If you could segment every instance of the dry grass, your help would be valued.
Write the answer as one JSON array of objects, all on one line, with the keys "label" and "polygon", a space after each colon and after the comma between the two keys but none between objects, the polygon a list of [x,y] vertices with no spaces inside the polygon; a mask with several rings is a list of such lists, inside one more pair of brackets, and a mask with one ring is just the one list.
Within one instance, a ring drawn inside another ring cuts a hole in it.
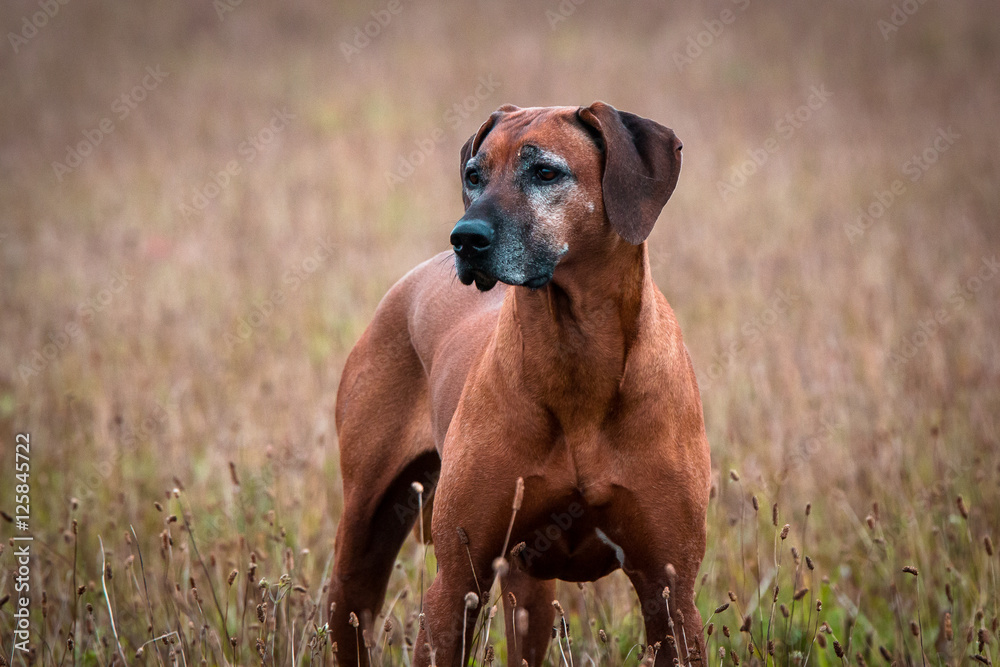
[{"label": "dry grass", "polygon": [[[12,515],[13,433],[32,435],[33,647],[39,665],[198,663],[332,664],[317,608],[340,506],[336,438],[330,418],[340,367],[385,290],[411,266],[447,245],[447,232],[461,210],[456,168],[459,146],[496,105],[586,104],[598,98],[673,126],[686,145],[681,184],[649,241],[655,277],[677,312],[700,378],[717,480],[698,602],[710,630],[708,663],[772,662],[776,664],[883,663],[997,663],[997,555],[986,539],[999,540],[1000,278],[977,274],[1000,250],[998,169],[1000,25],[988,4],[928,2],[886,39],[876,25],[894,12],[890,3],[699,3],[685,9],[644,2],[628,12],[587,1],[551,30],[545,11],[558,11],[556,0],[516,10],[485,4],[442,7],[403,0],[402,12],[347,63],[339,45],[386,4],[298,3],[293,7],[239,5],[220,19],[211,3],[68,3],[20,49],[0,48],[0,267],[0,434],[4,440],[0,508]],[[635,664],[644,652],[641,620],[624,577],[559,590],[571,641],[552,642],[551,664]],[[409,541],[390,586],[390,630],[372,639],[384,664],[407,664],[418,602],[422,550]],[[115,127],[81,164],[58,180],[52,165],[107,117]],[[728,7],[735,19],[679,72],[674,57]],[[148,65],[168,73],[123,119],[114,100],[142,82]],[[717,189],[741,163],[770,145],[767,161],[724,199]],[[958,134],[925,173],[904,166],[949,127]],[[775,124],[808,100],[813,85],[832,93],[791,133]],[[31,1],[3,3],[2,26],[15,33],[39,6]],[[183,212],[233,160],[237,171],[200,212]],[[854,228],[856,219],[899,179],[901,190],[885,213]],[[385,177],[422,144],[427,154],[402,183],[390,188]],[[13,599],[0,606],[0,653],[10,660]],[[0,599],[14,591],[12,544],[0,556]],[[453,110],[492,76],[499,84],[466,115]],[[492,622],[498,660],[504,649]]]}]

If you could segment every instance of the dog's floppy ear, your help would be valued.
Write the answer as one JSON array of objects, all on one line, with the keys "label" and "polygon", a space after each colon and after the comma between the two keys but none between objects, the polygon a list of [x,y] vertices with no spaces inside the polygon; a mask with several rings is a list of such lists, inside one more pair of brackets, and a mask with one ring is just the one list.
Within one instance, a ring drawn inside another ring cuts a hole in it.
[{"label": "dog's floppy ear", "polygon": [[[464,185],[464,180],[466,164],[477,152],[484,139],[499,118],[506,113],[519,110],[519,107],[511,104],[507,104],[502,106],[492,113],[488,119],[481,125],[478,131],[471,136],[463,146],[461,150],[460,175],[461,180]],[[463,186],[463,201],[467,210],[471,202],[465,194]]]},{"label": "dog's floppy ear", "polygon": [[642,243],[649,235],[661,210],[674,190],[680,170],[682,145],[672,130],[655,122],[627,112],[621,112],[604,102],[596,102],[589,107],[578,109],[577,116],[598,140],[604,154],[604,171],[602,179],[603,200],[606,213],[613,228],[625,240],[635,245]]}]

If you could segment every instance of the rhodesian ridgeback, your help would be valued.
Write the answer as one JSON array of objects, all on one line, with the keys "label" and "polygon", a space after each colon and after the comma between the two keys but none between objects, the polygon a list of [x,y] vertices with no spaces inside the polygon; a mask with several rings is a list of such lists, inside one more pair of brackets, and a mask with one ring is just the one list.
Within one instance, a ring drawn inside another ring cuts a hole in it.
[{"label": "rhodesian ridgeback", "polygon": [[495,558],[506,557],[500,565],[509,665],[542,665],[552,633],[555,580],[591,582],[620,568],[628,575],[640,600],[648,644],[659,644],[655,665],[697,662],[703,653],[702,623],[694,602],[694,583],[704,554],[710,485],[710,457],[697,381],[674,314],[651,277],[646,240],[678,180],[682,145],[671,129],[598,101],[588,107],[520,108],[508,105],[494,112],[461,149],[461,175],[466,212],[451,232],[452,249],[414,268],[389,291],[346,362],[335,406],[345,495],[330,589],[330,627],[342,664],[369,664],[364,637],[373,642],[393,563],[418,514],[416,509],[434,493],[430,528],[439,569],[422,602],[424,614],[415,647],[415,664],[464,665],[478,614],[493,581]]}]

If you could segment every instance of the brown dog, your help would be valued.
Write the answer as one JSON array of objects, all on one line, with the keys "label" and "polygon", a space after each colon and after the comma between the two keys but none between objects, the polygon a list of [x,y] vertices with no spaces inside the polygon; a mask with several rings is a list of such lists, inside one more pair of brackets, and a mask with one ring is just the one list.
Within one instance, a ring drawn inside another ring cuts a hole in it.
[{"label": "brown dog", "polygon": [[[354,611],[366,636],[374,638],[392,565],[418,514],[415,481],[423,485],[423,499],[434,489],[432,532],[439,570],[422,603],[426,618],[416,644],[416,664],[463,665],[478,610],[466,608],[466,593],[490,590],[494,561],[504,549],[518,477],[524,480],[523,503],[514,521],[503,588],[514,593],[519,618],[504,595],[509,665],[542,665],[553,627],[554,579],[590,582],[622,567],[635,587],[644,614],[647,643],[662,643],[655,664],[698,661],[702,653],[701,618],[694,604],[694,583],[705,549],[710,460],[696,378],[672,310],[652,280],[645,241],[678,179],[682,145],[669,128],[598,102],[586,108],[499,108],[464,146],[460,163],[466,212],[451,234],[454,253],[443,253],[412,270],[389,291],[346,363],[335,407],[345,493],[329,599],[335,606],[329,622],[342,664],[356,664],[359,646],[348,616]],[[360,664],[368,664],[367,650],[361,646]]]}]

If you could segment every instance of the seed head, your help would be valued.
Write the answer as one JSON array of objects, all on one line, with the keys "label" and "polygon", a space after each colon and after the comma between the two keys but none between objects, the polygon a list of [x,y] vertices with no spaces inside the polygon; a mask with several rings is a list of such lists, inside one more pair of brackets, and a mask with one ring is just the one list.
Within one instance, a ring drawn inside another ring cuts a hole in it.
[{"label": "seed head", "polygon": [[809,570],[811,571],[815,569],[814,563],[811,557],[807,556],[805,558],[806,564]]},{"label": "seed head", "polygon": [[560,617],[564,617],[565,615],[564,609],[558,600],[553,600],[551,604]]},{"label": "seed head", "polygon": [[515,494],[512,506],[513,511],[519,511],[523,503],[524,491],[524,481],[523,477],[518,477],[516,483]]},{"label": "seed head", "polygon": [[607,644],[608,642],[608,638],[606,633],[604,629],[600,629],[598,635],[599,633],[599,638],[602,643]]},{"label": "seed head", "polygon": [[756,495],[753,495],[751,501],[752,505],[755,512],[760,510],[759,509],[759,503],[758,499]]},{"label": "seed head", "polygon": [[869,514],[866,518],[866,522],[870,530],[874,530],[875,526],[875,518],[871,515]]},{"label": "seed head", "polygon": [[994,554],[994,546],[991,537],[987,534],[984,538],[984,545],[988,556],[992,557]]},{"label": "seed head", "polygon": [[782,529],[780,535],[781,540],[785,540],[788,536],[790,530],[790,526],[789,524],[785,524]]},{"label": "seed head", "polygon": [[842,659],[844,656],[844,650],[841,644],[836,640],[834,640],[833,643],[834,650],[837,657]]},{"label": "seed head", "polygon": [[801,600],[808,592],[809,588],[802,588],[795,592],[793,599],[797,601]]},{"label": "seed head", "polygon": [[726,602],[716,608],[714,613],[719,614],[725,611],[729,608],[730,604]]},{"label": "seed head", "polygon": [[722,630],[723,634],[726,638],[730,638],[731,636],[731,632],[729,627],[725,625],[723,625]]},{"label": "seed head", "polygon": [[881,655],[888,663],[892,663],[892,655],[885,646],[879,645],[879,651]]},{"label": "seed head", "polygon": [[728,590],[728,596],[731,602],[735,602],[737,601],[737,597],[734,592],[730,590],[729,592]]},{"label": "seed head", "polygon": [[479,604],[479,599],[478,595],[474,592],[471,591],[466,594],[465,599],[465,605],[466,609],[470,610],[478,608]]},{"label": "seed head", "polygon": [[227,579],[227,584],[231,587],[238,575],[238,569],[233,569],[229,575]]},{"label": "seed head", "polygon": [[469,539],[467,534],[465,530],[459,525],[456,530],[461,544],[464,545],[469,545]]},{"label": "seed head", "polygon": [[960,494],[956,499],[956,504],[959,511],[963,518],[963,519],[969,520],[969,510],[963,498]]},{"label": "seed head", "polygon": [[952,622],[952,617],[950,612],[944,612],[944,634],[946,641],[952,641],[954,637],[953,627]]},{"label": "seed head", "polygon": [[264,623],[265,620],[266,602],[261,602],[263,603],[257,605],[256,610],[257,618],[260,623]]},{"label": "seed head", "polygon": [[352,611],[349,615],[349,624],[356,629],[359,627],[359,621],[356,613]]},{"label": "seed head", "polygon": [[736,470],[730,470],[729,477],[730,475],[731,480],[735,482],[739,482],[740,480],[740,476]]},{"label": "seed head", "polygon": [[919,575],[917,568],[909,565],[902,568],[902,572],[910,574],[915,577]]},{"label": "seed head", "polygon": [[778,515],[779,517],[778,508],[778,504],[774,503],[772,506],[772,523],[774,527],[778,527]]}]

